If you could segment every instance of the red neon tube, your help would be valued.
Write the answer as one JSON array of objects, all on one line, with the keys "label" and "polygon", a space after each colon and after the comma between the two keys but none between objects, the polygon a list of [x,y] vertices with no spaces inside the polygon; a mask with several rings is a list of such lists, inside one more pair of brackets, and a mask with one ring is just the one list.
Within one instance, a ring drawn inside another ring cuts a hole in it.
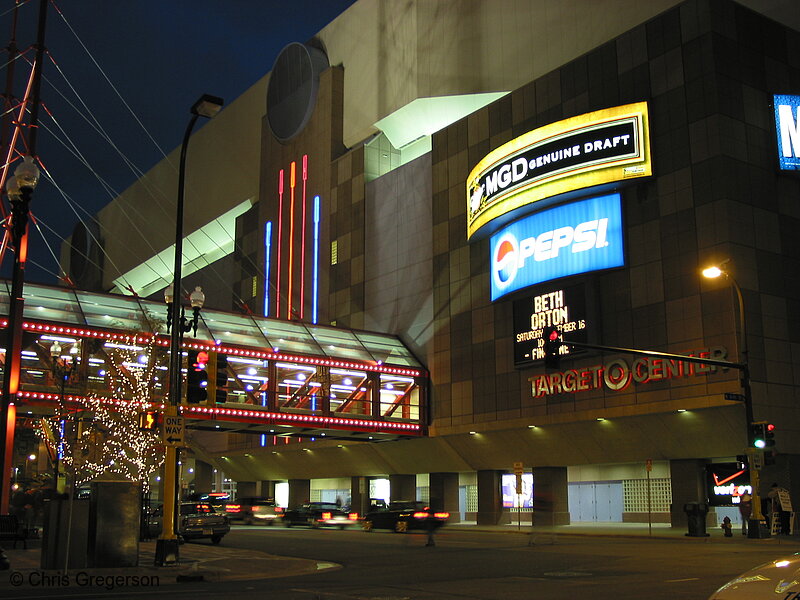
[{"label": "red neon tube", "polygon": [[288,289],[287,300],[288,304],[287,313],[287,319],[291,320],[292,316],[293,288],[293,283],[294,275],[293,271],[294,237],[294,205],[296,181],[296,162],[292,161],[290,171],[290,210],[289,243],[288,280]]},{"label": "red neon tube", "polygon": [[302,229],[301,246],[301,252],[300,307],[300,319],[303,320],[305,302],[304,293],[305,271],[306,228],[306,186],[308,171],[308,155],[303,155],[303,170],[302,177],[303,181],[302,196],[302,218],[301,225]]},{"label": "red neon tube", "polygon": [[[275,315],[279,317],[280,303],[281,267],[281,254],[282,232],[282,210],[283,202],[284,180],[284,171],[282,168],[279,173],[279,203],[278,226],[278,235],[276,267],[276,307]],[[266,285],[270,285],[268,281]]]}]

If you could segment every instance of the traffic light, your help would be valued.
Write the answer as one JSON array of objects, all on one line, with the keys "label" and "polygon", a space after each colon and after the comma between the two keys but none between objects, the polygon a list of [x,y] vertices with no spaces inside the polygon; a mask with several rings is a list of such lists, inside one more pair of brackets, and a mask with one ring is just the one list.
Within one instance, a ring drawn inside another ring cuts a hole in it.
[{"label": "traffic light", "polygon": [[771,423],[764,424],[764,438],[765,446],[764,461],[765,465],[775,465],[775,452],[774,448],[775,444],[774,436],[775,426]]},{"label": "traffic light", "polygon": [[774,435],[775,427],[773,423],[768,423],[764,425],[764,435],[765,447],[771,447],[775,445]]},{"label": "traffic light", "polygon": [[209,380],[208,389],[208,397],[216,403],[225,403],[227,400],[228,360],[226,355],[215,352],[211,352],[209,356],[208,366],[208,370],[211,375]]},{"label": "traffic light", "polygon": [[139,430],[153,430],[157,429],[159,425],[159,420],[157,411],[146,411],[139,414]]},{"label": "traffic light", "polygon": [[544,330],[544,356],[546,368],[554,369],[558,369],[560,361],[559,351],[561,344],[558,331],[556,327],[551,327]]},{"label": "traffic light", "polygon": [[765,448],[766,442],[765,427],[766,423],[761,422],[757,423],[751,423],[750,428],[750,442],[753,447],[760,449]]},{"label": "traffic light", "polygon": [[209,356],[207,351],[189,350],[187,364],[187,384],[186,397],[187,403],[196,404],[204,402],[208,396],[207,390],[208,380],[208,369],[207,371]]}]

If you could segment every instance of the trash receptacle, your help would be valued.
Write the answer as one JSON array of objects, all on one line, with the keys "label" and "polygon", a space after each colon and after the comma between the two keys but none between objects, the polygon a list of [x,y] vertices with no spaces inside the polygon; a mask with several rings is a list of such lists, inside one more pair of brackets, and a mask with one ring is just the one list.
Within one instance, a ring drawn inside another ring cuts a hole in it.
[{"label": "trash receptacle", "polygon": [[688,527],[688,532],[684,535],[694,537],[705,537],[709,536],[705,529],[706,516],[708,512],[708,504],[700,502],[693,502],[684,504],[684,511],[687,515]]}]

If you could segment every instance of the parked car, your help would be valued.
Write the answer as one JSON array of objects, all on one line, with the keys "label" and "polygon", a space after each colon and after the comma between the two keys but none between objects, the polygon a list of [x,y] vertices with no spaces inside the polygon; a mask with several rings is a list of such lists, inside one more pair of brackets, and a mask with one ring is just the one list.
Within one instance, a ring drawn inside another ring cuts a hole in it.
[{"label": "parked car", "polygon": [[[226,515],[216,511],[211,504],[200,502],[184,502],[179,505],[179,510],[176,533],[181,541],[200,539],[210,539],[213,544],[218,544],[230,530],[230,524]],[[163,506],[159,506],[151,515],[149,523],[151,535],[158,536],[162,530]]]},{"label": "parked car", "polygon": [[425,503],[417,501],[398,501],[390,503],[387,507],[377,507],[369,511],[362,520],[362,527],[366,532],[375,529],[388,529],[401,533],[410,530],[419,530],[438,529],[449,521],[449,513],[432,511]]},{"label": "parked car", "polygon": [[282,522],[288,527],[295,525],[304,525],[316,528],[321,527],[338,527],[342,529],[358,524],[358,515],[354,513],[347,513],[335,503],[317,502],[309,502],[297,508],[284,511]]},{"label": "parked car", "polygon": [[274,500],[258,498],[252,498],[246,497],[233,502],[226,503],[224,509],[228,517],[232,521],[241,521],[248,525],[257,524],[263,524],[272,525],[283,513],[283,508],[275,505]]},{"label": "parked car", "polygon": [[786,598],[795,598],[800,591],[800,554],[795,554],[788,556],[782,557],[754,568],[740,575],[721,587],[709,597],[709,600],[752,600],[769,599],[782,600]]}]

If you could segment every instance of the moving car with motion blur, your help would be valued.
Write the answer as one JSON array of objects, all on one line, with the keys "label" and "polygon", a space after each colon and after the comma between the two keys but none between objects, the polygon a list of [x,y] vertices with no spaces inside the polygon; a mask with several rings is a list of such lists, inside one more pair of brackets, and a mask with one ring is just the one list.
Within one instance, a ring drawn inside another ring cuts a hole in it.
[{"label": "moving car with motion blur", "polygon": [[[213,544],[219,544],[222,539],[230,530],[229,518],[223,513],[217,512],[212,505],[202,502],[182,502],[179,506],[176,533],[181,541],[186,541],[200,539],[210,539]],[[158,536],[162,530],[163,512],[163,506],[159,506],[151,515],[149,525],[151,535]]]},{"label": "moving car with motion blur", "polygon": [[253,498],[245,497],[235,501],[226,503],[224,507],[225,512],[231,521],[241,521],[246,525],[261,524],[272,525],[283,513],[283,508],[276,505],[274,500],[258,498]]},{"label": "moving car with motion blur", "polygon": [[388,529],[401,533],[411,530],[436,530],[448,522],[450,516],[448,512],[440,511],[432,511],[425,503],[417,501],[398,501],[390,503],[387,507],[377,507],[366,514],[362,521],[362,527],[366,532],[375,529]]},{"label": "moving car with motion blur", "polygon": [[281,521],[288,527],[295,525],[303,525],[315,528],[326,527],[337,527],[341,529],[351,526],[357,525],[358,515],[354,513],[347,513],[335,503],[317,502],[309,502],[297,508],[285,510]]},{"label": "moving car with motion blur", "polygon": [[788,600],[800,597],[800,554],[793,554],[758,566],[740,575],[721,587],[708,598],[711,600]]}]

